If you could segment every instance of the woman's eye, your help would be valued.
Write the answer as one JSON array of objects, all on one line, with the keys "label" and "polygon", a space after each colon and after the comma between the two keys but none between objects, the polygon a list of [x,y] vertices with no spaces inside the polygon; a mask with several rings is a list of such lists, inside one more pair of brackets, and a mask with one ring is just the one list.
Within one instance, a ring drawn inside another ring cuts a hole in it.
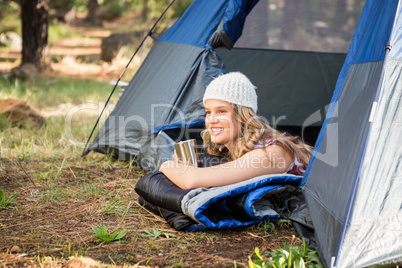
[{"label": "woman's eye", "polygon": [[224,110],[221,110],[218,112],[222,114],[225,113],[227,112]]},{"label": "woman's eye", "polygon": [[210,115],[212,113],[209,111],[205,111],[206,115]]}]

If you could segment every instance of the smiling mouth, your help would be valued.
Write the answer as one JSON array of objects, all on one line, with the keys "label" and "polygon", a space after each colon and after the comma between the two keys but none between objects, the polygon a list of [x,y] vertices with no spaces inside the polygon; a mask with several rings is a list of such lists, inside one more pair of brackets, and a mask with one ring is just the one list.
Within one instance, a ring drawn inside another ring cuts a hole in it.
[{"label": "smiling mouth", "polygon": [[210,131],[211,129],[211,134],[214,135],[216,135],[222,132],[223,132],[224,128],[211,128]]}]

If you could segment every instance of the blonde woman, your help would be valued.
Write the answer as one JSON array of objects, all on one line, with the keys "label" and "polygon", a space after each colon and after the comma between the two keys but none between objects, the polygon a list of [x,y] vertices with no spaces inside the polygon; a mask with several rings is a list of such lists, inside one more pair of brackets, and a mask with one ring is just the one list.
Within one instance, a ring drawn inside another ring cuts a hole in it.
[{"label": "blonde woman", "polygon": [[250,179],[261,175],[287,173],[297,175],[303,175],[311,154],[311,148],[301,142],[300,138],[287,135],[272,128],[256,115],[257,109],[257,98],[255,87],[246,76],[239,72],[233,72],[215,78],[208,86],[205,92],[203,100],[206,114],[205,122],[206,128],[203,132],[204,150],[207,154],[226,157],[231,161],[210,167],[201,168],[181,163],[174,154],[174,160],[163,163],[160,170],[165,176],[180,188],[185,189],[220,186],[231,184]]}]

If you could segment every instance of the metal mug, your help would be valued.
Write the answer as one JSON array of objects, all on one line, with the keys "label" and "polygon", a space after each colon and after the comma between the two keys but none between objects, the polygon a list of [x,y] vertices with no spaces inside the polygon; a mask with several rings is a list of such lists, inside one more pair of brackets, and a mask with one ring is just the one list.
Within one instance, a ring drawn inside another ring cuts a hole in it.
[{"label": "metal mug", "polygon": [[177,157],[180,161],[191,164],[197,167],[199,164],[199,157],[196,140],[195,139],[191,139],[189,140],[182,141],[180,142],[175,144],[175,148]]}]

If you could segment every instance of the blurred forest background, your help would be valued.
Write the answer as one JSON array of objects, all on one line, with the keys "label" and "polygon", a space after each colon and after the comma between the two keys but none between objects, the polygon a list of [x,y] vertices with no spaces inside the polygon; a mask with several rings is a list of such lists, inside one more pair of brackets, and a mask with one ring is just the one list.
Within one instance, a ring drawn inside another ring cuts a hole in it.
[{"label": "blurred forest background", "polygon": [[[125,52],[125,63],[143,38],[147,35],[149,30],[171,1],[166,0],[34,0],[0,0],[0,70],[4,72],[15,67],[21,67],[29,63],[27,74],[34,69],[40,72],[48,70],[51,65],[69,57],[72,60],[90,63],[109,63],[118,56],[122,57]],[[192,1],[188,0],[176,0],[174,6],[166,13],[153,34],[158,37],[164,31],[182,14]],[[146,53],[150,41],[148,41],[142,54]],[[118,51],[123,47],[130,47],[124,52]],[[20,71],[14,71],[14,73],[24,76]],[[70,44],[65,44],[66,39],[70,39]],[[92,51],[82,49],[99,48]]]}]

